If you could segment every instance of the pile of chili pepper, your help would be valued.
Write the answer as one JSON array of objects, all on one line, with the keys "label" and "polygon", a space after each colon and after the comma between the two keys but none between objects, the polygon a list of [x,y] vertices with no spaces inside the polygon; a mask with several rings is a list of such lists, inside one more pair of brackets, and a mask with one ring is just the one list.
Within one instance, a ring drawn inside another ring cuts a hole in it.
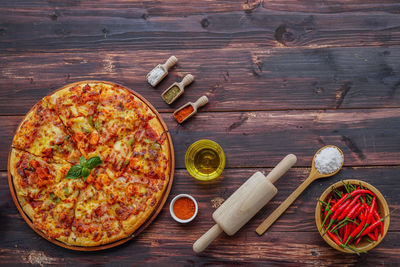
[{"label": "pile of chili pepper", "polygon": [[322,205],[323,222],[320,231],[323,235],[327,234],[339,247],[351,249],[357,253],[365,251],[358,250],[353,246],[358,244],[363,238],[369,242],[376,242],[379,237],[383,235],[384,229],[383,222],[386,217],[381,217],[378,212],[376,196],[373,192],[363,187],[343,182],[344,186],[333,190],[332,194],[328,197],[328,201],[318,200]]}]

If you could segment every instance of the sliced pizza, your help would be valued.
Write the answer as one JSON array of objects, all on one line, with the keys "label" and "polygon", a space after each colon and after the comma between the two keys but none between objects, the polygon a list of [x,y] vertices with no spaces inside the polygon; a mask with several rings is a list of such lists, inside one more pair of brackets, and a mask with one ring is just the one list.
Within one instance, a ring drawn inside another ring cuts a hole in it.
[{"label": "sliced pizza", "polygon": [[59,240],[63,242],[67,242],[69,237],[76,199],[83,184],[82,180],[77,180],[65,179],[66,174],[72,165],[68,162],[46,158],[37,157],[29,153],[12,149],[10,160],[11,172],[13,179],[13,183],[16,191],[17,197],[24,211],[32,221],[36,228],[43,232],[51,238]]},{"label": "sliced pizza", "polygon": [[53,111],[49,109],[45,101],[42,100],[35,105],[22,122],[17,130],[12,142],[12,146],[21,150],[26,151],[37,156],[65,160],[74,163],[78,162],[81,155],[77,147],[59,118]]},{"label": "sliced pizza", "polygon": [[51,191],[48,196],[48,198],[44,201],[42,205],[38,206],[34,211],[35,212],[32,220],[36,228],[40,230],[52,238],[67,243],[71,232],[72,221],[74,220],[76,203],[81,189],[85,184],[79,179],[63,179],[61,182],[51,187]]},{"label": "sliced pizza", "polygon": [[161,198],[164,190],[168,183],[168,180],[152,179],[144,176],[137,172],[133,172],[129,173],[125,173],[119,177],[113,180],[108,184],[104,184],[102,188],[104,192],[106,192],[108,203],[117,216],[117,218],[121,221],[123,229],[127,235],[130,235],[142,225],[152,213],[155,209]]},{"label": "sliced pizza", "polygon": [[151,178],[158,179],[168,179],[170,170],[169,167],[169,147],[167,141],[166,135],[160,122],[156,119],[152,119],[142,128],[138,129],[135,133],[135,141],[132,154],[129,159],[129,163],[125,171],[137,171]]},{"label": "sliced pizza", "polygon": [[85,246],[97,246],[115,241],[125,237],[125,234],[120,224],[112,210],[107,203],[105,194],[102,190],[97,190],[93,185],[89,184],[85,189],[81,191],[75,210],[75,216],[71,228],[72,232],[67,242],[72,245]]},{"label": "sliced pizza", "polygon": [[102,85],[97,83],[81,83],[60,90],[45,98],[50,108],[54,110],[59,117],[70,132],[72,137],[73,138],[82,154],[87,158],[89,154],[97,149],[99,138],[99,134],[95,127],[93,118],[97,112],[97,108]]},{"label": "sliced pizza", "polygon": [[94,124],[99,134],[99,140],[97,149],[89,156],[101,155],[105,162],[116,170],[122,169],[127,165],[129,157],[132,153],[135,140],[135,133],[139,128],[143,128],[146,123],[155,116],[149,112],[148,107],[139,99],[126,89],[117,85],[104,84],[102,88],[99,99],[99,103],[97,108],[97,112],[94,118]]}]

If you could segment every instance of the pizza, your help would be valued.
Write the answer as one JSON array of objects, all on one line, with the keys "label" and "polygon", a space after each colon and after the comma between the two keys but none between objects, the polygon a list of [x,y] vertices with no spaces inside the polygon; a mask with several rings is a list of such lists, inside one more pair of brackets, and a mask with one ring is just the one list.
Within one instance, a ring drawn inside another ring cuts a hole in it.
[{"label": "pizza", "polygon": [[71,246],[99,246],[129,237],[149,218],[160,203],[170,181],[172,169],[170,142],[166,128],[156,112],[138,96],[122,86],[106,82],[91,81],[76,83],[66,86],[39,101],[24,118],[17,130],[12,143],[9,161],[9,169],[16,197],[22,209],[32,222],[33,226],[50,239],[54,239]]},{"label": "pizza", "polygon": [[58,159],[62,159],[71,162],[77,162],[81,155],[79,150],[61,121],[57,115],[49,109],[45,101],[42,100],[35,105],[22,122],[14,137],[13,146],[37,156]]}]

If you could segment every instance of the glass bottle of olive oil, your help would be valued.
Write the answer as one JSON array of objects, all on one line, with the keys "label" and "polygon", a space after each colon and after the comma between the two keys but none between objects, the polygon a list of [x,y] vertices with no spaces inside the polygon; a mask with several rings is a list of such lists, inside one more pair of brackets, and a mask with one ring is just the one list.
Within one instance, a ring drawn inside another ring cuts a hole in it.
[{"label": "glass bottle of olive oil", "polygon": [[188,171],[194,178],[204,181],[208,181],[217,178],[222,172],[225,166],[225,156],[223,151],[221,147],[215,142],[210,140],[204,139],[205,140],[200,140],[192,144],[188,149],[186,153],[185,160],[186,167]]}]

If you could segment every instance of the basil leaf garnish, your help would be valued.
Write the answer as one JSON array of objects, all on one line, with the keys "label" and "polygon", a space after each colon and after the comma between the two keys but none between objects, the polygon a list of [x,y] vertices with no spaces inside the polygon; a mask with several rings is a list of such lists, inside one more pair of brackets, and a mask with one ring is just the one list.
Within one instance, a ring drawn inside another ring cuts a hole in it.
[{"label": "basil leaf garnish", "polygon": [[82,171],[82,166],[78,165],[75,165],[71,167],[68,172],[66,178],[73,179],[75,179],[81,177]]},{"label": "basil leaf garnish", "polygon": [[86,166],[88,169],[92,169],[96,167],[102,163],[102,161],[100,157],[98,156],[97,156],[90,158],[87,162]]},{"label": "basil leaf garnish", "polygon": [[85,165],[87,161],[86,160],[84,156],[81,156],[80,159],[80,165],[83,166]]},{"label": "basil leaf garnish", "polygon": [[68,172],[66,178],[73,179],[80,178],[78,177],[83,177],[86,182],[86,178],[90,175],[90,170],[96,167],[102,163],[101,157],[97,156],[93,157],[86,161],[85,157],[81,156],[80,160],[80,164],[77,164],[71,167]]},{"label": "basil leaf garnish", "polygon": [[88,168],[84,167],[82,169],[82,173],[81,173],[84,178],[85,181],[86,179],[89,175],[90,174],[90,170]]}]

